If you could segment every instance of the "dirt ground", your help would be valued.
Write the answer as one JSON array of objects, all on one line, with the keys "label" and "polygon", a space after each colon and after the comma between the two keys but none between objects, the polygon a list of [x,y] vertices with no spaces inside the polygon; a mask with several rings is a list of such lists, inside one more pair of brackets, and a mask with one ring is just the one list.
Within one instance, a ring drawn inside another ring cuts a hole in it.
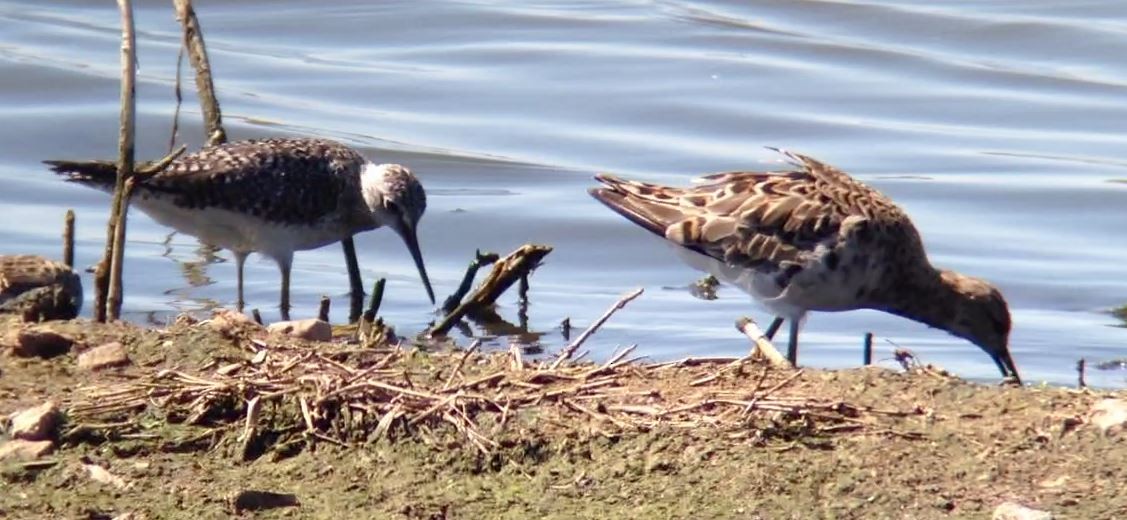
[{"label": "dirt ground", "polygon": [[[335,433],[342,442],[313,438],[304,428],[277,421],[263,427],[266,441],[250,456],[237,448],[247,404],[236,399],[231,414],[192,422],[165,410],[159,398],[135,410],[96,420],[90,413],[99,390],[151,380],[163,369],[210,377],[223,365],[251,366],[247,335],[219,333],[205,324],[177,324],[165,330],[143,330],[130,325],[101,326],[80,320],[43,325],[77,340],[72,352],[47,359],[0,355],[0,415],[54,399],[66,415],[54,452],[36,460],[0,460],[0,518],[111,518],[131,512],[133,518],[221,518],[236,514],[261,518],[685,518],[987,518],[999,503],[1010,501],[1050,512],[1057,518],[1127,518],[1127,435],[1106,435],[1085,420],[1094,402],[1127,393],[1044,387],[987,386],[969,383],[934,370],[895,371],[875,368],[834,371],[803,369],[801,373],[730,362],[669,364],[644,370],[628,365],[599,373],[601,390],[534,400],[501,414],[482,412],[472,417],[489,438],[484,449],[466,440],[470,434],[450,423],[430,423],[431,409],[373,439],[369,432]],[[490,395],[563,395],[551,388],[577,389],[568,376],[546,378],[506,353],[464,356],[459,352],[411,352],[378,362],[422,395],[458,374],[463,381],[509,366],[523,375],[498,377]],[[132,364],[91,373],[75,367],[78,352],[111,340],[124,343]],[[298,505],[236,511],[236,494],[247,489],[294,495]],[[319,351],[345,348],[338,342],[293,345],[307,359]],[[100,483],[91,478],[86,465],[100,466],[121,480]],[[595,365],[576,365],[566,374],[594,373]],[[22,325],[0,321],[0,331],[14,331]],[[742,392],[752,401],[728,400]]]}]

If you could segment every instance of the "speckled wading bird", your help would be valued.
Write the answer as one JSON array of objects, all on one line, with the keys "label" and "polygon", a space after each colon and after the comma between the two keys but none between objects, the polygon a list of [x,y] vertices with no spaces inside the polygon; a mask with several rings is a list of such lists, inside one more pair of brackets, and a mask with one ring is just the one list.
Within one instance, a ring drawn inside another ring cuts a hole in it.
[{"label": "speckled wading bird", "polygon": [[797,169],[785,172],[732,172],[704,176],[696,186],[680,188],[624,180],[608,175],[595,176],[604,186],[589,190],[592,196],[631,221],[675,244],[680,255],[691,265],[745,290],[777,315],[767,332],[772,337],[785,318],[791,323],[787,357],[795,364],[800,321],[808,311],[880,310],[917,321],[971,341],[992,357],[1004,377],[1020,378],[1007,346],[1011,320],[1006,301],[994,286],[983,280],[931,266],[919,235],[908,216],[887,197],[837,169],[806,156],[781,151]]},{"label": "speckled wading bird", "polygon": [[[372,164],[356,151],[340,143],[324,139],[276,138],[234,142],[203,149],[176,159],[162,171],[137,183],[132,203],[160,223],[196,237],[207,244],[232,250],[236,261],[239,310],[243,307],[243,266],[249,253],[258,252],[275,260],[281,269],[281,309],[283,318],[288,320],[290,275],[294,251],[316,248],[351,238],[354,234],[386,226],[397,232],[407,245],[432,303],[434,298],[415,232],[427,205],[423,186],[408,169],[398,164]],[[111,192],[117,173],[112,163],[89,166],[67,161],[47,161],[56,172],[69,175],[69,180]],[[354,254],[348,267],[353,270]]]}]

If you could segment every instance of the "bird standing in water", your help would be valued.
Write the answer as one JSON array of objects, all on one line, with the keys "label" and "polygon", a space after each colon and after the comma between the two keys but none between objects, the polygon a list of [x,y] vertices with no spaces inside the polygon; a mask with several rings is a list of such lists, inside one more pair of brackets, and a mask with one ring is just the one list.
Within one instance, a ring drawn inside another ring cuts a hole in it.
[{"label": "bird standing in water", "polygon": [[704,176],[698,185],[682,188],[636,182],[601,174],[595,177],[604,186],[590,189],[590,195],[631,221],[673,243],[687,263],[743,289],[775,313],[776,318],[767,331],[770,338],[785,319],[791,323],[787,359],[796,364],[800,321],[808,311],[880,310],[917,321],[971,341],[991,357],[1003,375],[1021,381],[1007,346],[1011,323],[1007,304],[999,290],[985,280],[931,266],[918,232],[906,213],[886,196],[833,167],[803,155],[783,152],[797,169],[789,172],[732,172]]},{"label": "bird standing in water", "polygon": [[[176,159],[161,171],[138,182],[131,202],[159,223],[196,237],[203,243],[231,250],[237,263],[238,309],[243,309],[243,267],[248,254],[256,251],[277,261],[282,274],[280,307],[283,319],[289,319],[290,274],[294,251],[312,249],[343,240],[347,243],[355,233],[388,226],[403,239],[413,259],[432,304],[434,298],[417,239],[417,227],[427,205],[423,186],[407,168],[396,164],[374,164],[352,149],[335,141],[312,138],[275,138],[233,142],[210,147]],[[94,164],[65,161],[46,161],[56,172],[68,175],[69,180],[113,192],[117,169],[112,163]],[[355,268],[354,254],[349,259],[350,272]]]}]

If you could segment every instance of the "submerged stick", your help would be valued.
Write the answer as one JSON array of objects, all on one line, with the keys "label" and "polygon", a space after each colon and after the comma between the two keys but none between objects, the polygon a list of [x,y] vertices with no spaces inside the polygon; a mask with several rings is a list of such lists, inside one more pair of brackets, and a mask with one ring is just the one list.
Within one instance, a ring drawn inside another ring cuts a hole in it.
[{"label": "submerged stick", "polygon": [[123,252],[128,210],[128,204],[133,185],[135,121],[135,91],[136,61],[133,13],[131,0],[118,0],[122,26],[121,62],[122,66],[120,127],[117,174],[111,211],[111,221],[107,228],[107,234],[109,253],[102,261],[109,266],[104,319],[115,320],[119,318],[123,299],[122,272]]},{"label": "submerged stick", "polygon": [[472,287],[472,283],[475,277],[477,272],[481,267],[495,263],[499,258],[499,254],[488,252],[483,254],[479,249],[475,253],[475,259],[470,262],[459,286],[444,302],[442,308],[448,313],[455,309]]},{"label": "submerged stick", "polygon": [[173,0],[177,16],[183,28],[187,51],[191,62],[196,72],[197,91],[200,101],[207,141],[208,145],[214,145],[226,142],[227,138],[222,122],[221,114],[212,79],[210,65],[201,29],[190,0]]},{"label": "submerged stick", "polygon": [[736,321],[735,325],[737,329],[744,333],[752,342],[753,346],[750,355],[752,357],[761,356],[767,359],[771,364],[779,367],[794,368],[789,360],[777,350],[759,327],[754,320],[748,317],[742,317]]},{"label": "submerged stick", "polygon": [[66,266],[73,269],[74,265],[74,245],[75,223],[75,213],[73,209],[68,209],[65,215],[63,237],[63,261]]},{"label": "submerged stick", "polygon": [[381,305],[386,282],[386,278],[381,278],[375,282],[368,309],[364,314],[364,320],[370,322],[374,321]]},{"label": "submerged stick", "polygon": [[579,347],[603,324],[618,310],[621,309],[628,303],[639,296],[644,292],[644,288],[639,288],[634,291],[626,295],[621,298],[583,332],[575,341],[571,343],[560,352],[556,359],[550,366],[550,370],[555,370],[565,361],[570,358]]},{"label": "submerged stick", "polygon": [[483,309],[494,304],[497,298],[522,276],[526,276],[539,265],[544,257],[552,251],[551,247],[543,245],[525,244],[504,258],[494,263],[492,270],[471,296],[459,305],[427,332],[430,336],[443,335],[468,313]]}]

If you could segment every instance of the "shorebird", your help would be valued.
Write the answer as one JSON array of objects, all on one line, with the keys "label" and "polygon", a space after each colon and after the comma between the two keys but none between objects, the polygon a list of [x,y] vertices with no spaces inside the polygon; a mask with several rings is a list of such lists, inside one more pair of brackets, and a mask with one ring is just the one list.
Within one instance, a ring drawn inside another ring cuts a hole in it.
[{"label": "shorebird", "polygon": [[919,234],[907,214],[883,194],[835,168],[806,156],[779,150],[796,169],[788,172],[729,172],[704,176],[695,187],[671,187],[626,180],[602,173],[594,177],[604,186],[588,190],[594,198],[638,225],[672,243],[686,262],[744,290],[777,316],[766,333],[772,337],[785,318],[791,324],[787,359],[796,364],[799,327],[807,311],[843,311],[872,308],[910,319],[969,340],[990,355],[1003,375],[1021,381],[1007,346],[1011,320],[1006,302],[999,290],[985,280],[934,267],[929,261]]},{"label": "shorebird", "polygon": [[[351,237],[357,233],[388,226],[403,239],[413,259],[432,304],[434,298],[417,239],[417,226],[426,208],[426,193],[417,178],[406,168],[397,164],[374,164],[349,147],[331,140],[311,138],[275,138],[240,141],[204,148],[197,152],[177,158],[161,171],[138,182],[131,202],[159,223],[198,238],[201,242],[230,250],[235,258],[237,271],[237,308],[243,309],[243,275],[245,259],[255,251],[276,261],[281,271],[281,310],[283,319],[288,319],[290,275],[294,252],[316,248],[343,240],[351,277],[355,264],[354,250],[349,258]],[[116,177],[116,167],[110,162],[94,164],[65,161],[45,161],[55,172],[68,175],[68,180],[112,192]],[[356,294],[356,275],[352,290]]]}]

